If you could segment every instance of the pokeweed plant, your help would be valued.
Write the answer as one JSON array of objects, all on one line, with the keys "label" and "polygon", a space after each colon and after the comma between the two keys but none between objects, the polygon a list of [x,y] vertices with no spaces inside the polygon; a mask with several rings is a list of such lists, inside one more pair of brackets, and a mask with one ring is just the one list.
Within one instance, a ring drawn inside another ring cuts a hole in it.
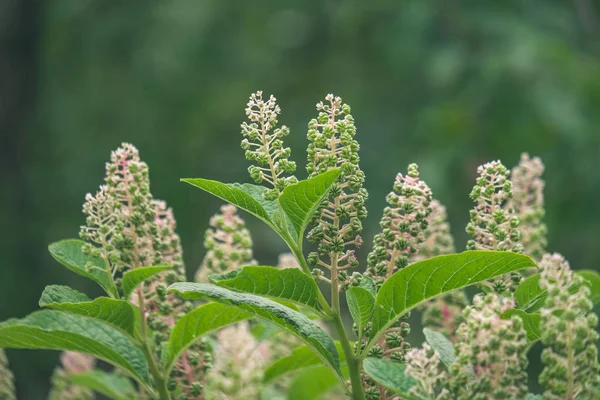
[{"label": "pokeweed plant", "polygon": [[[89,399],[97,392],[111,399],[179,399],[276,398],[313,399],[322,396],[361,399],[537,399],[527,388],[527,351],[540,338],[545,347],[540,382],[546,389],[544,398],[592,400],[598,383],[597,320],[591,305],[599,299],[600,276],[592,271],[573,272],[562,257],[545,255],[546,241],[543,220],[543,163],[525,155],[512,173],[499,160],[481,166],[471,197],[475,203],[466,232],[472,236],[465,252],[456,254],[445,211],[413,164],[396,177],[364,268],[355,253],[362,245],[362,221],[367,217],[365,176],[361,169],[356,127],[349,106],[332,94],[317,104],[318,115],[308,125],[307,179],[299,181],[284,140],[290,131],[278,121],[281,110],[272,95],[266,100],[260,91],[252,95],[245,111],[249,121],[242,123],[242,147],[251,164],[248,171],[254,183],[228,184],[197,177],[182,180],[229,203],[211,221],[205,236],[206,256],[193,282],[186,282],[180,242],[171,208],[151,195],[148,168],[132,145],[124,144],[110,155],[104,184],[95,195],[87,194],[83,209],[86,219],[78,238],[50,244],[50,254],[68,269],[97,283],[107,294],[93,299],[67,286],[49,285],[40,298],[41,311],[0,324],[0,348],[63,350],[62,365],[54,374],[51,398]],[[282,238],[291,253],[281,255],[278,267],[261,266],[252,255],[252,238],[237,210],[243,210],[263,221]],[[413,350],[408,341],[410,312],[422,309],[426,344]],[[0,399],[14,399],[14,387],[4,354],[0,352]],[[342,319],[344,297],[353,321],[349,330]],[[482,290],[470,302],[463,289],[470,285]],[[112,371],[95,367],[97,359],[114,366]],[[312,251],[304,250],[306,239]]]}]

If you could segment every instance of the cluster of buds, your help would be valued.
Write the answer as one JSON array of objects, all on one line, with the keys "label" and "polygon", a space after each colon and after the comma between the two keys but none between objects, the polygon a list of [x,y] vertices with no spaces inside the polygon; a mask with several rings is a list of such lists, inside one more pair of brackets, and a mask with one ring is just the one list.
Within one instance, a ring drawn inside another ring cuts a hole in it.
[{"label": "cluster of buds", "polygon": [[351,247],[361,247],[362,221],[368,216],[365,204],[368,196],[363,186],[364,174],[359,166],[359,143],[354,139],[356,130],[349,105],[343,103],[341,98],[328,94],[325,102],[317,103],[318,117],[309,122],[308,138],[310,142],[308,148],[307,171],[310,178],[333,168],[340,168],[341,172],[337,182],[333,184],[316,220],[316,225],[307,236],[308,240],[318,244],[318,252],[309,254],[308,261],[311,266],[324,268],[331,271],[331,280],[325,277],[322,269],[316,268],[312,271],[316,278],[338,285],[338,281],[345,282],[348,278],[346,270],[358,266],[358,261]]},{"label": "cluster of buds", "polygon": [[4,351],[0,348],[0,399],[5,400],[16,400],[16,397],[14,383],[14,378],[8,364],[8,360]]},{"label": "cluster of buds", "polygon": [[69,381],[68,376],[72,374],[84,373],[90,371],[94,368],[95,362],[94,358],[88,355],[69,351],[65,351],[61,355],[60,359],[62,366],[56,369],[52,377],[52,388],[48,398],[51,400],[94,400],[94,395],[92,390],[80,386],[74,385]]},{"label": "cluster of buds", "polygon": [[527,391],[527,376],[526,369],[528,362],[526,353],[528,349],[527,337],[521,318],[504,319],[500,316],[508,309],[514,307],[514,302],[508,298],[502,298],[495,294],[477,295],[473,300],[473,306],[465,309],[464,314],[465,322],[458,327],[456,348],[457,358],[450,368],[452,379],[448,380],[449,389],[455,398],[486,400],[525,398]]},{"label": "cluster of buds", "polygon": [[600,384],[597,343],[598,339],[597,327],[598,319],[592,311],[593,305],[589,298],[590,290],[584,283],[582,277],[573,273],[567,261],[559,254],[545,254],[540,263],[542,270],[539,283],[541,288],[547,290],[548,296],[541,312],[544,329],[542,333],[542,342],[545,347],[541,357],[545,367],[540,376],[540,383],[547,389],[543,397],[550,400],[569,399],[595,399],[594,387]]},{"label": "cluster of buds", "polygon": [[522,235],[521,243],[523,247],[523,252],[537,260],[540,260],[544,253],[547,242],[546,237],[547,229],[543,221],[545,213],[544,206],[544,197],[543,192],[545,184],[541,177],[544,171],[544,165],[539,157],[530,158],[527,153],[523,153],[518,165],[512,169],[511,178],[513,185],[513,197],[509,203],[509,207],[514,210],[520,221],[519,229]]},{"label": "cluster of buds", "polygon": [[445,334],[452,340],[459,324],[463,322],[462,312],[469,303],[466,293],[462,290],[456,290],[437,297],[426,303],[422,308],[422,322],[423,326],[431,328]]},{"label": "cluster of buds", "polygon": [[442,366],[439,353],[432,349],[426,342],[421,349],[411,349],[406,356],[407,365],[405,371],[406,376],[411,377],[418,383],[410,389],[411,398],[422,400],[451,400],[452,398],[448,389],[444,388],[444,384],[449,378],[448,374],[444,367]]},{"label": "cluster of buds", "polygon": [[374,237],[373,249],[367,258],[368,267],[367,271],[378,284],[389,278],[394,272],[408,265],[419,250],[419,245],[425,241],[425,232],[429,225],[429,217],[432,211],[430,207],[432,196],[431,190],[425,182],[420,179],[417,164],[410,164],[406,176],[399,173],[396,178],[393,189],[386,198],[388,205],[385,209],[380,224],[382,232]]},{"label": "cluster of buds", "polygon": [[218,333],[215,351],[215,361],[214,368],[210,370],[207,380],[207,384],[212,398],[221,400],[232,399],[256,399],[261,397],[262,372],[272,358],[268,343],[264,342],[259,343],[251,333],[248,322],[244,321],[223,329]]},{"label": "cluster of buds", "polygon": [[237,207],[227,204],[220,207],[220,213],[213,216],[210,220],[210,227],[206,230],[205,235],[204,246],[207,251],[201,266],[196,274],[195,280],[198,282],[207,282],[209,274],[219,274],[240,268],[247,265],[253,265],[257,263],[253,260],[252,243],[252,239],[249,230],[246,228],[244,220],[237,214]]},{"label": "cluster of buds", "polygon": [[424,232],[424,240],[419,246],[418,252],[411,257],[411,261],[420,261],[444,254],[450,254],[455,252],[454,239],[451,233],[449,223],[447,217],[446,207],[437,200],[433,199],[430,204],[431,213],[427,219],[428,225]]},{"label": "cluster of buds", "polygon": [[298,182],[294,176],[284,176],[288,174],[293,174],[297,168],[295,162],[289,160],[291,149],[284,147],[282,139],[289,134],[289,127],[283,126],[277,129],[278,117],[281,111],[276,103],[276,99],[271,95],[267,101],[263,100],[262,90],[252,94],[246,108],[246,115],[251,123],[243,122],[241,127],[244,138],[241,144],[247,159],[256,163],[248,168],[251,177],[257,184],[267,182],[274,188],[264,191],[264,199],[275,200],[287,185]]}]

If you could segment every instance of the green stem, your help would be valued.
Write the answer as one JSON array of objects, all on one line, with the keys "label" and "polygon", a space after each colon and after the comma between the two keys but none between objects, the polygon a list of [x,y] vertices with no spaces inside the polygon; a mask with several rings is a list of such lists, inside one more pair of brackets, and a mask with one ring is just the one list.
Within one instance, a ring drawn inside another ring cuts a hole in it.
[{"label": "green stem", "polygon": [[171,398],[167,386],[167,382],[160,372],[153,355],[147,343],[148,342],[143,342],[141,348],[149,365],[149,369],[154,381],[154,384],[158,392],[160,400],[171,400]]},{"label": "green stem", "polygon": [[355,400],[365,400],[365,396],[362,384],[360,366],[361,360],[355,355],[345,330],[340,314],[337,312],[333,319],[334,326],[338,334],[341,345],[345,355],[348,367],[351,381],[352,399]]}]

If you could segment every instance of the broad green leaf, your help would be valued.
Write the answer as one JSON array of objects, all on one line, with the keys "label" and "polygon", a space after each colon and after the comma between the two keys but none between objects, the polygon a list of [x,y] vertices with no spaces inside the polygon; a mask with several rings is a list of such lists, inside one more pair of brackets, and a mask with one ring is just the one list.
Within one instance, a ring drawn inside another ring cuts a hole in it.
[{"label": "broad green leaf", "polygon": [[[263,377],[265,383],[271,382],[280,377],[289,373],[303,369],[322,365],[322,361],[320,357],[318,357],[312,349],[307,346],[302,346],[294,349],[290,355],[278,359],[271,364],[265,369]],[[336,347],[340,358],[340,362],[343,366],[346,363],[345,354],[339,342],[335,342]]]},{"label": "broad green leaf", "polygon": [[531,313],[540,309],[543,305],[548,293],[539,286],[540,274],[536,274],[529,277],[521,282],[515,290],[514,297],[517,307],[527,313]]},{"label": "broad green leaf", "polygon": [[529,342],[534,342],[541,339],[541,315],[536,313],[527,313],[522,310],[518,309],[507,309],[502,315],[502,319],[509,319],[515,316],[520,317],[523,322],[523,327],[527,334],[527,338]]},{"label": "broad green leaf", "polygon": [[148,367],[142,351],[131,341],[127,335],[102,322],[86,317],[53,310],[46,310],[33,313],[21,320],[13,319],[0,324],[0,348],[68,350],[90,354],[114,365],[118,366],[131,373],[133,377],[145,384],[149,383],[148,372]]},{"label": "broad green leaf", "polygon": [[113,373],[109,373],[104,371],[95,369],[87,372],[68,375],[68,379],[74,384],[78,386],[88,388],[105,396],[110,399],[119,400],[133,400],[136,396],[136,389],[128,378]]},{"label": "broad green leaf", "polygon": [[376,285],[374,281],[370,276],[366,275],[364,275],[361,279],[358,286],[367,290],[368,290],[375,298],[377,294],[377,290]]},{"label": "broad green leaf", "polygon": [[338,169],[331,170],[311,178],[286,187],[279,198],[279,203],[290,220],[297,234],[297,239],[302,239],[306,228],[321,205],[329,190],[338,177],[341,171]]},{"label": "broad green leaf", "polygon": [[105,262],[101,257],[96,257],[84,254],[82,248],[85,242],[74,239],[69,239],[58,242],[49,245],[49,252],[56,260],[71,271],[94,281],[100,285],[111,297],[119,298],[117,289],[112,278],[111,272]]},{"label": "broad green leaf", "polygon": [[423,330],[427,343],[435,350],[439,353],[440,359],[444,365],[448,368],[455,362],[456,356],[454,346],[446,336],[441,333],[435,331],[428,328],[424,328]]},{"label": "broad green leaf", "polygon": [[262,318],[269,320],[304,340],[312,349],[318,353],[324,362],[340,373],[338,353],[333,340],[324,331],[308,318],[300,313],[271,300],[251,294],[233,292],[227,289],[208,284],[196,283],[176,283],[170,286],[169,291],[179,293],[188,299],[209,298],[217,302],[233,306]]},{"label": "broad green leaf", "polygon": [[410,398],[409,393],[410,389],[418,383],[412,378],[405,375],[406,364],[391,361],[386,359],[368,358],[363,361],[363,366],[365,373],[375,381],[385,387],[404,397]]},{"label": "broad green leaf", "polygon": [[586,283],[590,288],[591,294],[590,299],[594,304],[598,304],[600,301],[600,275],[597,271],[591,270],[579,270],[575,272],[583,277]]},{"label": "broad green leaf", "polygon": [[277,203],[273,201],[264,200],[262,194],[266,188],[249,184],[227,184],[216,181],[198,178],[186,178],[181,180],[199,188],[236,206],[237,207],[246,211],[262,220],[271,226],[275,226],[271,216],[275,213],[278,208]]},{"label": "broad green leaf", "polygon": [[39,301],[40,307],[46,308],[50,308],[88,317],[102,321],[111,325],[133,336],[137,310],[133,305],[126,301],[104,297],[100,297],[93,300],[89,299],[85,294],[66,286],[52,285],[46,287]]},{"label": "broad green leaf", "polygon": [[358,328],[358,331],[362,333],[366,325],[370,322],[375,305],[375,298],[370,291],[361,287],[350,287],[346,292],[346,298],[351,315]]},{"label": "broad green leaf", "polygon": [[273,298],[286,300],[318,310],[318,288],[314,279],[297,268],[292,268],[280,269],[272,267],[258,266],[247,266],[240,269],[224,274],[218,274],[210,275],[209,280],[219,286],[224,287],[232,290],[254,294]]},{"label": "broad green leaf", "polygon": [[376,306],[373,318],[373,335],[371,341],[371,346],[384,330],[409,311],[425,301],[441,294],[462,288],[506,274],[523,268],[537,267],[530,257],[510,252],[484,251],[469,251],[458,254],[444,255],[415,263],[404,268],[392,275],[381,287],[376,298]]},{"label": "broad green leaf", "polygon": [[336,387],[341,385],[339,378],[330,369],[323,365],[308,368],[301,371],[293,378],[289,385],[287,393],[287,400],[305,400],[326,399],[329,392]]},{"label": "broad green leaf", "polygon": [[130,270],[123,274],[122,284],[123,292],[123,298],[128,300],[131,294],[137,287],[139,285],[147,279],[159,273],[168,269],[172,268],[172,265],[161,265],[157,266],[151,266],[138,268]]},{"label": "broad green leaf", "polygon": [[162,358],[169,371],[182,352],[196,341],[203,335],[220,328],[252,317],[253,313],[241,310],[238,308],[219,303],[209,303],[202,306],[180,318],[172,329],[168,344],[168,356]]}]

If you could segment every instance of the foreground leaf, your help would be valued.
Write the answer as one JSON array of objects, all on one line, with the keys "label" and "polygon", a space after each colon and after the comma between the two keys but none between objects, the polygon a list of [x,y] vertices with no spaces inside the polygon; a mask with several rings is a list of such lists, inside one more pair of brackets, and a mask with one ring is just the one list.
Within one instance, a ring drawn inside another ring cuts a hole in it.
[{"label": "foreground leaf", "polygon": [[424,328],[423,330],[427,343],[435,350],[439,353],[440,359],[444,365],[448,368],[455,362],[456,356],[454,346],[446,336],[441,333],[435,331],[428,328]]},{"label": "foreground leaf", "polygon": [[58,242],[49,245],[49,252],[56,260],[71,271],[94,281],[100,285],[111,297],[117,298],[119,297],[117,289],[112,278],[111,272],[105,262],[101,257],[95,257],[83,254],[82,247],[86,244],[83,240],[69,239]]},{"label": "foreground leaf", "polygon": [[171,369],[174,363],[179,357],[182,352],[195,342],[203,335],[220,328],[250,318],[255,314],[244,311],[238,308],[219,303],[210,303],[200,307],[180,318],[176,324],[172,329],[168,344],[168,355],[162,358],[167,371]]},{"label": "foreground leaf", "polygon": [[170,265],[160,265],[158,266],[152,266],[137,268],[129,271],[123,274],[122,284],[123,292],[123,298],[128,299],[135,289],[143,282],[149,278],[159,273],[173,267]]},{"label": "foreground leaf", "polygon": [[302,370],[292,379],[287,392],[287,400],[312,400],[326,398],[325,395],[336,387],[341,386],[339,378],[326,366],[321,365]]},{"label": "foreground leaf", "polygon": [[136,389],[128,378],[112,373],[108,373],[104,371],[95,369],[95,370],[77,374],[71,374],[67,377],[72,383],[78,386],[88,388],[105,396],[111,399],[118,400],[130,400],[136,398]]},{"label": "foreground leaf", "polygon": [[312,349],[318,353],[324,362],[340,374],[338,353],[333,341],[324,331],[308,318],[302,314],[271,300],[251,294],[238,293],[213,285],[198,283],[176,283],[170,286],[169,291],[179,293],[188,299],[209,298],[217,302],[233,306],[257,316],[271,321],[305,341]]},{"label": "foreground leaf", "polygon": [[503,275],[523,268],[536,267],[535,263],[527,256],[509,252],[485,251],[468,251],[459,254],[443,255],[415,263],[397,272],[383,284],[378,293],[376,300],[376,306],[373,318],[373,333],[371,341],[371,345],[375,342],[381,333],[407,312],[425,301],[441,294],[465,287]]},{"label": "foreground leaf", "polygon": [[292,224],[296,233],[296,240],[303,239],[305,230],[323,201],[332,185],[341,173],[340,169],[333,169],[309,179],[287,186],[282,193],[279,199],[281,206]]},{"label": "foreground leaf", "polygon": [[89,299],[85,294],[66,286],[52,285],[46,287],[39,301],[40,307],[46,308],[50,308],[88,317],[105,322],[123,331],[133,337],[136,318],[136,309],[133,305],[126,301],[104,297],[100,297],[93,300]]},{"label": "foreground leaf", "polygon": [[361,287],[350,287],[346,292],[346,297],[350,313],[361,335],[365,327],[370,321],[375,305],[375,298],[370,291]]},{"label": "foreground leaf", "polygon": [[502,319],[509,319],[515,316],[520,317],[523,322],[523,327],[526,332],[528,341],[531,342],[535,342],[541,339],[541,315],[536,313],[527,313],[522,310],[518,309],[507,309],[502,315]]},{"label": "foreground leaf", "polygon": [[0,348],[69,350],[89,354],[130,372],[132,376],[144,384],[148,384],[148,367],[142,351],[122,332],[94,319],[53,310],[46,310],[33,313],[20,320],[13,319],[0,324]]},{"label": "foreground leaf", "polygon": [[273,267],[257,266],[247,266],[240,269],[224,274],[218,274],[210,275],[209,278],[216,285],[237,291],[286,300],[318,310],[318,288],[314,279],[303,272],[299,269],[295,268],[278,269]]},{"label": "foreground leaf", "polygon": [[[322,360],[312,349],[307,346],[303,346],[293,349],[290,355],[276,360],[265,369],[263,377],[265,383],[271,382],[280,377],[295,371],[301,370],[306,368],[318,366],[322,365]],[[345,355],[339,342],[335,342],[336,347],[340,358],[341,365],[345,365],[346,361]]]},{"label": "foreground leaf", "polygon": [[387,388],[404,397],[410,398],[409,393],[410,389],[418,383],[412,378],[405,375],[405,371],[406,365],[398,362],[394,362],[386,359],[368,358],[363,361],[363,367],[366,374],[378,383]]}]

